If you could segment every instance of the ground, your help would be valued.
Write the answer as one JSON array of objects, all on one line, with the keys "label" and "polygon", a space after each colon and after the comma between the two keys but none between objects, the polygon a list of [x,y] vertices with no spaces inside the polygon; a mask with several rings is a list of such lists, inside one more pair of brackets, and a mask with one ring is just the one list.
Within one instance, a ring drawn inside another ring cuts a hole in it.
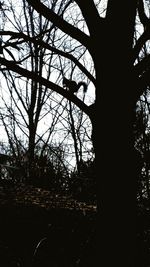
[{"label": "ground", "polygon": [[[96,249],[96,232],[97,210],[96,204],[92,201],[79,201],[75,199],[68,193],[58,193],[49,191],[45,189],[39,188],[29,185],[21,184],[19,185],[5,184],[0,185],[0,266],[5,267],[47,267],[45,266],[58,267],[92,267]],[[139,205],[137,213],[137,238],[136,243],[137,247],[136,258],[136,265],[133,267],[150,267],[150,210],[149,205]],[[43,240],[38,251],[37,249],[35,257],[33,257],[37,245],[42,238]]]},{"label": "ground", "polygon": [[[95,249],[95,234],[96,216],[97,212],[96,207],[96,203],[88,203],[75,200],[69,193],[56,193],[43,189],[34,187],[30,185],[21,184],[16,186],[9,184],[5,184],[0,187],[0,256],[0,266],[15,267],[20,267],[41,266],[39,265],[47,266],[44,260],[49,262],[54,257],[54,262],[61,258],[60,253],[62,249],[65,250],[61,259],[61,263],[69,259],[68,267],[73,266],[85,266],[91,265],[88,251],[90,250],[90,255]],[[38,251],[33,263],[33,255],[38,242],[46,237],[40,249],[40,256]],[[46,251],[47,255],[41,256],[43,252],[42,250]],[[38,258],[38,262],[42,261],[42,263],[35,263]]]}]

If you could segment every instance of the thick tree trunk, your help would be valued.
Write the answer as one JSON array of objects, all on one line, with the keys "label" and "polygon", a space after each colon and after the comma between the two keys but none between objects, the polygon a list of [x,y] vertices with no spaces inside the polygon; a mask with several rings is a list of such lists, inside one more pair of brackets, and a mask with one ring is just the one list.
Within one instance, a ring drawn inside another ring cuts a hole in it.
[{"label": "thick tree trunk", "polygon": [[[116,266],[135,266],[129,264],[129,259],[133,256],[135,247],[132,238],[134,233],[135,191],[135,178],[134,165],[133,150],[132,123],[133,107],[122,93],[119,98],[116,93],[112,94],[109,90],[114,87],[117,92],[120,88],[120,81],[116,81],[105,84],[102,88],[105,92],[100,102],[102,107],[99,107],[99,118],[98,143],[96,148],[97,168],[98,177],[97,178],[99,199],[98,200],[100,216],[101,235],[103,236],[102,253],[104,255],[103,251],[107,253],[106,264],[102,266],[109,266],[107,262],[111,261]],[[121,87],[124,91],[127,87],[132,89],[127,81]],[[124,262],[120,262],[121,257]]]},{"label": "thick tree trunk", "polygon": [[[100,246],[100,252],[98,247],[99,266],[107,267],[112,266],[131,267],[136,266],[134,262],[135,238],[134,230],[135,226],[135,181],[136,175],[134,163],[134,149],[132,128],[133,124],[134,106],[135,102],[134,95],[135,90],[134,85],[134,81],[132,73],[132,67],[130,63],[131,49],[133,37],[133,23],[135,16],[135,5],[132,6],[131,1],[125,1],[128,3],[124,8],[130,7],[129,21],[124,26],[125,20],[120,29],[119,21],[123,15],[116,13],[114,6],[110,5],[108,11],[108,18],[105,29],[103,34],[103,38],[99,38],[99,50],[95,54],[95,64],[97,79],[97,105],[96,132],[97,138],[96,149],[97,177],[99,220],[98,230],[99,234],[98,238]],[[116,20],[118,15],[118,25]],[[94,41],[98,42],[98,38]]]}]

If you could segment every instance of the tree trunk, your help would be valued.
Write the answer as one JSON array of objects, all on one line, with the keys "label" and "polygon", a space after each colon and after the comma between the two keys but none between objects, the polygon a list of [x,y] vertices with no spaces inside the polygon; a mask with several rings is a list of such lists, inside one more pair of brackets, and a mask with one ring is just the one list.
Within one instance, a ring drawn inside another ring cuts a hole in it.
[{"label": "tree trunk", "polygon": [[[135,224],[135,183],[136,173],[134,163],[134,148],[132,127],[133,123],[135,98],[134,100],[135,87],[130,60],[134,28],[133,24],[135,17],[135,0],[132,7],[131,1],[126,1],[123,12],[127,14],[118,13],[118,9],[115,10],[115,6],[110,5],[116,1],[110,1],[107,14],[107,22],[101,39],[99,38],[98,48],[95,54],[95,64],[97,80],[97,96],[96,101],[97,115],[96,122],[92,125],[97,125],[94,131],[97,135],[96,152],[96,160],[98,177],[97,177],[99,220],[98,230],[101,250],[98,254],[100,264],[104,267],[113,266],[131,267],[135,266],[134,262],[135,238],[134,232]],[[123,20],[122,28],[118,25]],[[130,8],[129,14],[125,12]],[[95,42],[98,43],[98,37]],[[117,17],[119,21],[116,23]]]},{"label": "tree trunk", "polygon": [[28,159],[28,172],[29,178],[28,176],[29,182],[33,182],[31,181],[35,178],[33,176],[34,174],[34,158],[35,154],[34,156],[35,152],[35,134],[36,132],[34,123],[30,123],[29,130],[29,144],[28,153],[29,151],[28,156],[29,154]]},{"label": "tree trunk", "polygon": [[[97,167],[97,172],[99,176],[97,181],[98,185],[98,195],[99,197],[98,202],[99,206],[101,231],[100,232],[104,239],[102,245],[102,252],[104,248],[104,243],[106,246],[107,261],[110,261],[109,252],[112,257],[111,262],[113,262],[115,266],[130,266],[127,257],[132,257],[134,245],[132,239],[134,229],[133,225],[134,221],[135,204],[135,180],[133,151],[132,124],[132,110],[130,105],[127,100],[118,99],[119,95],[108,93],[111,87],[120,90],[120,82],[116,81],[106,85],[101,88],[103,90],[107,93],[101,102],[101,106],[99,109],[99,129],[97,130],[98,134],[98,143],[96,149]],[[123,263],[116,261],[122,258],[126,257],[125,261]],[[126,83],[126,86],[121,86],[124,91],[125,87],[130,85]],[[105,266],[110,266],[106,264]],[[108,97],[112,96],[112,98]]]}]

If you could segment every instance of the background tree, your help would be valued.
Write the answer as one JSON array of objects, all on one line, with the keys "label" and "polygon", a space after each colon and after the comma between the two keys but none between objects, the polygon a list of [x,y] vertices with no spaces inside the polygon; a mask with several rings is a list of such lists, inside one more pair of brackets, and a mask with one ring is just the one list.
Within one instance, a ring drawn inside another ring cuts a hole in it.
[{"label": "background tree", "polygon": [[[33,164],[34,153],[35,147],[41,139],[46,143],[53,142],[54,130],[55,126],[59,124],[59,133],[62,124],[60,117],[66,118],[64,112],[66,108],[66,104],[62,97],[55,99],[55,94],[51,90],[47,91],[47,87],[42,86],[37,82],[30,82],[28,78],[24,78],[21,83],[19,78],[14,73],[4,68],[1,69],[6,80],[6,89],[8,85],[8,90],[2,90],[1,96],[4,107],[5,105],[5,114],[3,108],[3,115],[10,112],[9,117],[15,128],[15,130],[12,135],[12,127],[7,128],[7,136],[9,132],[9,140],[14,138],[14,133],[17,138],[19,132],[23,139],[28,139],[28,152],[29,162]],[[19,58],[19,63],[30,66],[31,69],[37,73],[43,73],[49,80],[51,76],[52,79],[59,80],[60,74],[56,72],[58,68],[63,72],[64,68],[68,68],[65,61],[64,64],[57,54],[55,55],[53,47],[56,39],[57,43],[58,34],[56,34],[58,30],[48,21],[46,19],[42,19],[41,15],[37,16],[31,7],[28,8],[26,1],[20,1],[21,5],[18,10],[18,15],[16,14],[14,5],[10,1],[8,8],[4,5],[3,11],[7,12],[2,15],[5,17],[5,21],[9,21],[5,24],[6,30],[11,25],[14,30],[22,31],[23,28],[29,38],[28,42],[23,47],[21,40],[16,54],[16,42],[10,44],[10,50],[6,49],[9,45],[9,37],[5,44],[3,50],[6,56]],[[37,43],[30,40],[34,40],[34,35],[39,35],[38,39],[42,41],[42,38],[47,46],[45,47],[35,44]],[[42,124],[48,125],[43,131],[39,133],[39,130]],[[62,12],[68,6],[60,6],[57,12]],[[8,15],[10,14],[11,10],[13,21],[13,25],[9,20]],[[10,104],[6,103],[5,98],[6,94],[10,99]],[[55,1],[50,8],[55,9],[57,6]],[[66,123],[65,129],[68,128],[66,119],[63,123],[63,128]],[[42,37],[42,31],[46,32],[46,36]],[[51,54],[46,48],[53,49]],[[52,121],[51,126],[48,122]],[[28,168],[33,170],[32,166]],[[68,140],[65,136],[63,139]],[[21,24],[19,23],[21,16]],[[51,42],[51,46],[47,43]],[[8,119],[8,113],[6,117]],[[66,133],[62,133],[63,136]],[[66,140],[66,146],[68,147]],[[12,87],[13,89],[13,95],[12,92]],[[62,63],[64,65],[63,69]],[[46,30],[50,28],[50,30]],[[68,136],[68,129],[67,134]]]},{"label": "background tree", "polygon": [[150,155],[149,150],[149,112],[149,91],[147,90],[140,98],[140,99],[137,104],[136,118],[135,127],[135,146],[139,154],[139,166],[141,166],[141,169],[139,173],[138,186],[137,195],[138,193],[138,200],[140,197],[140,203],[142,203],[143,199],[147,199],[148,203],[150,199],[149,186],[149,164],[150,160],[149,155]]}]

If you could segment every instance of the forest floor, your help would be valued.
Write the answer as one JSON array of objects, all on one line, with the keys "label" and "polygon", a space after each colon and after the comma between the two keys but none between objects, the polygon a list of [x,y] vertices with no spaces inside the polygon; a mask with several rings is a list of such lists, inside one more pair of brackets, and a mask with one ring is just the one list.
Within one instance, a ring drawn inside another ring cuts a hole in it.
[{"label": "forest floor", "polygon": [[20,185],[12,186],[0,186],[0,205],[9,205],[11,202],[11,205],[22,205],[31,206],[35,205],[40,208],[44,208],[45,210],[49,210],[54,208],[58,208],[65,209],[82,211],[83,213],[90,212],[96,212],[96,203],[95,203],[91,201],[79,201],[75,199],[68,193],[58,193],[54,192],[41,188],[35,187],[31,185],[19,184]]},{"label": "forest floor", "polygon": [[[89,246],[90,251],[94,251],[95,241],[90,241],[86,238],[93,240],[96,238],[94,234],[95,230],[97,210],[96,203],[75,200],[70,194],[66,193],[65,194],[52,192],[41,188],[37,188],[30,185],[21,184],[16,186],[8,185],[1,185],[0,188],[0,266],[12,267],[28,267],[32,266],[33,254],[38,243],[42,238],[46,237],[50,243],[48,246],[52,249],[55,239],[60,228],[62,229],[64,233],[63,237],[64,241],[63,245],[68,249],[70,245],[72,248],[70,254],[76,252],[76,261],[71,265],[66,266],[64,267],[76,266],[82,266],[82,264],[77,264],[82,261],[80,255],[83,254],[84,248]],[[74,236],[79,236],[73,244],[67,244],[71,241],[68,237],[68,233],[72,233],[75,232]],[[92,266],[86,254],[87,262],[83,266]],[[55,228],[54,240],[51,233],[53,228]]]},{"label": "forest floor", "polygon": [[[96,249],[96,227],[97,209],[96,202],[92,201],[80,201],[72,197],[72,195],[68,193],[58,193],[49,191],[43,188],[39,188],[29,185],[22,184],[18,185],[5,184],[0,186],[0,267],[16,267],[49,266],[50,258],[47,258],[48,265],[45,263],[41,265],[33,265],[33,255],[36,247],[39,241],[46,237],[45,248],[51,249],[48,251],[49,257],[55,255],[56,258],[60,258],[54,250],[61,250],[63,245],[66,249],[66,254],[71,256],[76,254],[74,262],[63,265],[66,267],[92,267],[91,257],[93,260]],[[150,267],[150,208],[144,209],[146,208],[143,206],[138,207],[137,232],[137,265],[134,267]],[[62,245],[58,236],[59,235],[62,237],[63,241]],[[57,242],[54,240],[58,238]],[[51,265],[52,267],[57,265]]]}]

